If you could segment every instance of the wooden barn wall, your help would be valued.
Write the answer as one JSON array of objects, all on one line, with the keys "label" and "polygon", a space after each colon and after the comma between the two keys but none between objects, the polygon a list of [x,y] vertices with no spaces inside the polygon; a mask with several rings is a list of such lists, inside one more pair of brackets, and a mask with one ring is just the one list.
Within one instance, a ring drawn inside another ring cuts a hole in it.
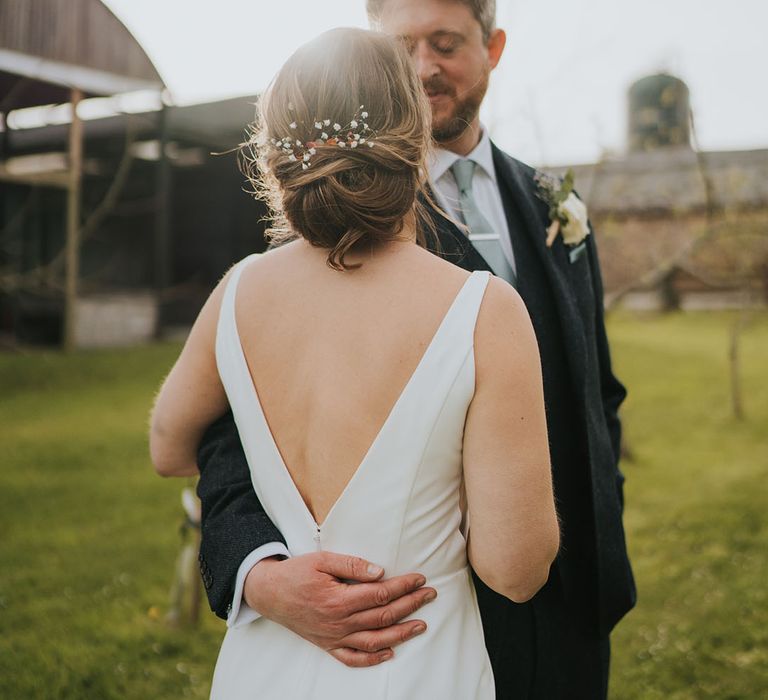
[{"label": "wooden barn wall", "polygon": [[226,270],[236,261],[254,252],[262,252],[266,247],[263,236],[265,225],[262,220],[266,213],[266,206],[243,191],[244,180],[237,168],[235,155],[230,154],[208,158],[204,167],[173,170],[171,223],[172,235],[172,267],[171,271],[172,289],[163,315],[169,324],[185,324],[192,321],[207,296]]},{"label": "wooden barn wall", "polygon": [[[170,223],[171,232],[170,287],[161,294],[162,320],[164,326],[189,326],[222,274],[239,258],[266,249],[263,237],[265,206],[242,191],[243,181],[233,155],[208,158],[203,166],[171,169]],[[120,198],[94,234],[81,247],[81,293],[85,296],[114,292],[154,290],[157,189],[157,162],[135,160]],[[18,185],[0,188],[0,267],[7,272],[24,272],[47,264],[63,247],[64,193],[55,189]],[[60,339],[60,279],[51,287],[0,295],[0,333],[12,333],[24,342],[56,344]],[[108,177],[86,177],[83,189],[84,219],[100,205],[112,179]]]}]

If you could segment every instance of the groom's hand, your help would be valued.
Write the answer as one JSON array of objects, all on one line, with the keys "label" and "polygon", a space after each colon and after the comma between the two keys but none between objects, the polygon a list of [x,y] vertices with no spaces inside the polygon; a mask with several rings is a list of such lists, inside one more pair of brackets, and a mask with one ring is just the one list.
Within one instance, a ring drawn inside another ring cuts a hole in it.
[{"label": "groom's hand", "polygon": [[[393,657],[393,647],[414,637],[426,630],[426,624],[420,620],[401,621],[437,596],[436,589],[425,587],[425,577],[416,572],[383,580],[384,570],[360,558],[323,551],[282,560],[272,558],[263,560],[251,569],[244,583],[244,597],[247,604],[261,615],[278,623],[325,650],[348,666],[359,667],[376,665]],[[344,581],[360,582],[352,585]]]}]

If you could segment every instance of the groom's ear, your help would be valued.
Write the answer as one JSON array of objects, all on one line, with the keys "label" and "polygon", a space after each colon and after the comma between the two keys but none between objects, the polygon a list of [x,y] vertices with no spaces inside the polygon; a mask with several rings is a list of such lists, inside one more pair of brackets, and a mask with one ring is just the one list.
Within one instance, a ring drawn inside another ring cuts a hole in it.
[{"label": "groom's ear", "polygon": [[496,27],[491,33],[487,45],[490,68],[493,69],[497,66],[503,53],[506,43],[506,34],[504,30]]}]

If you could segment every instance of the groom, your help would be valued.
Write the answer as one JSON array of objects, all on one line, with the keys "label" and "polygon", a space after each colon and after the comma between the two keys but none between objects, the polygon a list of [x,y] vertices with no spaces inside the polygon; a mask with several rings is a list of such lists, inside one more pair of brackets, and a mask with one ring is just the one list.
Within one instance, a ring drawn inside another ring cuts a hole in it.
[{"label": "groom", "polygon": [[[499,698],[596,699],[607,697],[610,630],[634,604],[635,588],[626,552],[622,522],[622,476],[618,469],[620,426],[617,413],[626,391],[612,374],[603,317],[601,279],[593,236],[583,219],[583,230],[551,236],[549,212],[534,170],[496,149],[478,119],[490,72],[500,60],[505,41],[504,31],[494,28],[495,0],[367,0],[371,23],[404,40],[417,67],[433,109],[433,135],[441,147],[429,169],[435,196],[443,208],[468,226],[463,232],[436,214],[441,255],[468,270],[489,269],[513,282],[526,304],[539,339],[555,493],[562,525],[562,547],[546,585],[528,603],[514,604],[475,579],[486,639]],[[417,634],[417,621],[407,619],[436,594],[417,572],[385,580],[373,564],[339,553],[322,552],[290,558],[282,539],[255,496],[231,413],[210,428],[201,445],[199,494],[204,508],[200,566],[212,609],[231,624],[246,624],[263,614],[322,647],[348,665],[371,665],[387,660],[389,648]]]}]

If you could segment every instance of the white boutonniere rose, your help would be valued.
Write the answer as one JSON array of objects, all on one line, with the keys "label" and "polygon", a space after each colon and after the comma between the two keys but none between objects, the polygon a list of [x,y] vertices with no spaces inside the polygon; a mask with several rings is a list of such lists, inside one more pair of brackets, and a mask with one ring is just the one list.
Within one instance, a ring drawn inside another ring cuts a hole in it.
[{"label": "white boutonniere rose", "polygon": [[587,207],[575,194],[571,193],[564,202],[559,205],[558,210],[560,216],[559,220],[561,223],[561,233],[563,240],[566,245],[576,245],[582,242],[589,233],[589,229],[587,211]]},{"label": "white boutonniere rose", "polygon": [[569,246],[575,246],[581,243],[590,232],[586,205],[573,193],[574,177],[573,171],[569,169],[562,181],[544,174],[537,174],[536,179],[539,188],[536,195],[548,205],[550,223],[547,229],[546,246],[551,247],[558,234],[562,234],[563,242]]}]

